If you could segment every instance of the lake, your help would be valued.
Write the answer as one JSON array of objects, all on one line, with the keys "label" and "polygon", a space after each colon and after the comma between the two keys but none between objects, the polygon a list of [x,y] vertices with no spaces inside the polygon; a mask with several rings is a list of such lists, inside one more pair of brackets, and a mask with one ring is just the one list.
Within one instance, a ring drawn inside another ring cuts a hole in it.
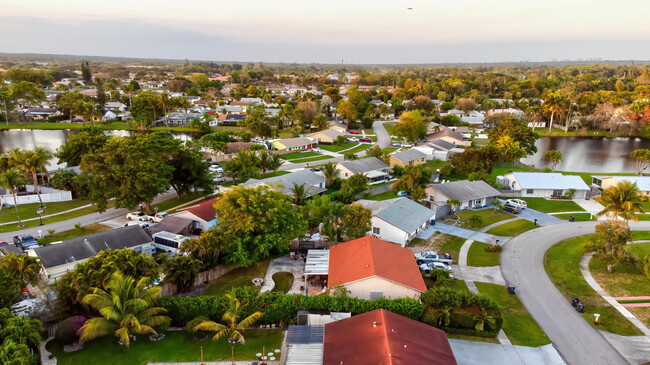
[{"label": "lake", "polygon": [[630,153],[638,148],[650,149],[650,140],[639,138],[603,138],[581,137],[542,137],[536,143],[538,152],[532,156],[521,160],[524,163],[538,168],[551,167],[551,164],[542,159],[547,150],[559,150],[563,155],[563,160],[555,170],[575,172],[614,173],[635,173],[635,160],[629,157]]}]

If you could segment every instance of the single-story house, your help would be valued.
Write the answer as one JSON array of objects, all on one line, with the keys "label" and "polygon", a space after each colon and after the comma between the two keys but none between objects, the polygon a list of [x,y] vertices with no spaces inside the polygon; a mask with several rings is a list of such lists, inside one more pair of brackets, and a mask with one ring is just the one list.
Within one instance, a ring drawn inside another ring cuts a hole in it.
[{"label": "single-story house", "polygon": [[108,111],[118,112],[122,112],[126,111],[127,107],[126,105],[120,102],[112,101],[110,101],[105,103],[105,109]]},{"label": "single-story house", "polygon": [[345,133],[347,132],[347,126],[344,124],[333,121],[332,121],[328,123],[328,128],[331,129],[339,131]]},{"label": "single-story house", "polygon": [[221,114],[216,118],[218,119],[210,121],[210,126],[215,126],[219,125],[226,126],[236,126],[244,119],[245,115],[240,114],[236,114],[228,113],[226,114]]},{"label": "single-story house", "polygon": [[336,321],[325,325],[322,365],[339,365],[344,364],[367,365],[408,365],[421,364],[456,365],[457,361],[453,353],[445,331],[426,324],[391,312],[384,309],[379,309]]},{"label": "single-story house", "polygon": [[330,248],[328,275],[328,287],[333,288],[341,285],[347,290],[349,296],[369,300],[385,297],[389,299],[408,297],[419,299],[421,294],[427,290],[421,273],[411,250],[382,240],[375,237],[368,236],[335,245]]},{"label": "single-story house", "polygon": [[206,149],[205,154],[206,159],[208,157],[212,159],[212,161],[219,162],[229,161],[240,149],[249,150],[254,143],[252,142],[230,142],[226,143],[226,147],[225,151],[214,151],[210,149]]},{"label": "single-story house", "polygon": [[451,159],[454,154],[464,152],[464,149],[458,148],[452,143],[441,139],[437,139],[424,144],[413,147],[413,149],[417,150],[425,154],[427,160],[436,160],[447,161]]},{"label": "single-story house", "polygon": [[372,228],[372,235],[386,241],[395,243],[404,246],[414,238],[423,230],[427,228],[431,222],[437,218],[435,211],[425,207],[407,198],[398,198],[385,201],[380,201],[360,200],[358,203],[371,210],[372,214],[371,222]]},{"label": "single-story house", "polygon": [[390,174],[392,171],[389,165],[375,157],[370,157],[357,160],[347,161],[341,162],[336,165],[336,167],[339,171],[339,178],[346,179],[358,173],[365,175],[368,178],[369,184],[377,183],[389,180],[391,178]]},{"label": "single-story house", "polygon": [[443,140],[447,142],[451,143],[457,146],[471,146],[471,141],[467,140],[462,134],[454,131],[450,128],[444,128],[437,132],[427,135],[427,141]]},{"label": "single-story house", "polygon": [[254,98],[244,97],[239,100],[243,103],[250,104],[248,105],[253,105],[257,104],[262,103],[262,99],[260,98],[252,97]]},{"label": "single-story house", "polygon": [[490,206],[492,203],[501,193],[488,184],[481,180],[475,181],[462,180],[460,181],[448,182],[428,186],[425,190],[429,201],[433,203],[438,202],[442,202],[446,203],[451,200],[456,200],[460,203],[455,210],[462,210]]},{"label": "single-story house", "polygon": [[114,250],[128,248],[150,255],[156,252],[152,239],[146,231],[136,224],[131,226],[122,227],[93,234],[65,240],[59,243],[36,248],[33,251],[33,255],[40,257],[44,269],[51,282],[62,276],[69,270],[74,268],[78,264],[106,249],[110,249]]},{"label": "single-story house", "polygon": [[314,147],[317,147],[318,143],[310,138],[302,137],[293,138],[283,139],[277,140],[271,143],[271,149],[276,150],[296,151],[300,151],[309,150]]},{"label": "single-story house", "polygon": [[306,135],[310,138],[314,139],[319,143],[334,144],[337,140],[339,136],[346,137],[345,133],[335,129],[329,129],[321,131]]},{"label": "single-story house", "polygon": [[207,230],[216,224],[218,221],[214,207],[215,199],[216,198],[212,198],[191,206],[190,206],[179,212],[173,215],[180,217],[197,222],[198,222],[198,227],[202,230]]},{"label": "single-story house", "polygon": [[105,121],[110,120],[114,120],[118,117],[117,116],[114,112],[109,110],[104,114],[102,119]]},{"label": "single-story house", "polygon": [[293,192],[294,184],[299,185],[304,184],[306,189],[306,197],[311,197],[315,195],[320,194],[327,190],[325,186],[326,184],[326,180],[324,176],[310,170],[306,169],[287,174],[268,178],[260,180],[256,179],[250,179],[242,185],[246,187],[253,187],[261,185],[266,185],[289,196],[293,196]]},{"label": "single-story house", "polygon": [[520,172],[513,172],[502,176],[497,176],[497,182],[506,189],[519,193],[521,197],[542,197],[546,198],[557,197],[561,197],[569,191],[574,189],[575,193],[574,198],[581,199],[585,199],[587,193],[590,189],[580,176],[570,175],[564,175],[560,173]]},{"label": "single-story house", "polygon": [[161,221],[154,225],[151,229],[153,233],[164,232],[168,232],[174,234],[188,236],[194,234],[195,230],[201,228],[200,222],[197,220],[192,218],[175,215],[166,215]]},{"label": "single-story house", "polygon": [[407,149],[409,150],[398,151],[391,153],[389,163],[390,167],[399,166],[403,167],[410,166],[415,166],[427,163],[426,162],[426,155],[420,151],[416,149]]},{"label": "single-story house", "polygon": [[594,176],[591,183],[605,190],[616,185],[623,181],[628,181],[632,183],[636,183],[637,186],[643,195],[650,195],[650,176]]}]

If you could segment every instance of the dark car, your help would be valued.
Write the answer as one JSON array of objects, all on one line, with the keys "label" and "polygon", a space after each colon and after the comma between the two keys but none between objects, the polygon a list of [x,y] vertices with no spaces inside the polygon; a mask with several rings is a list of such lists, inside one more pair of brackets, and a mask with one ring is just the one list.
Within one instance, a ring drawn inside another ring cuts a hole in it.
[{"label": "dark car", "polygon": [[503,208],[502,210],[509,213],[514,214],[518,214],[521,212],[521,208],[514,205],[513,205],[506,203]]},{"label": "dark car", "polygon": [[368,138],[361,138],[360,137],[359,142],[371,143],[373,142],[372,139]]}]

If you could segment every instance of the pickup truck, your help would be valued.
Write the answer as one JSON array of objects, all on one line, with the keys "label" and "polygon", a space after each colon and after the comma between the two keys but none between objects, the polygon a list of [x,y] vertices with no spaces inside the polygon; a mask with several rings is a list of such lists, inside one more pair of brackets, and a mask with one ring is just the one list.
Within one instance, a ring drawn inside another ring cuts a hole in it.
[{"label": "pickup truck", "polygon": [[163,212],[159,212],[154,215],[149,217],[149,222],[152,223],[158,223],[162,221],[168,214],[169,213]]},{"label": "pickup truck", "polygon": [[440,262],[446,264],[452,264],[453,260],[449,254],[438,254],[434,251],[427,251],[415,254],[416,263],[419,265],[426,263]]},{"label": "pickup truck", "polygon": [[13,238],[14,242],[15,246],[16,246],[20,248],[24,251],[34,248],[39,246],[37,241],[36,240],[32,235],[24,234],[25,235],[15,236]]}]

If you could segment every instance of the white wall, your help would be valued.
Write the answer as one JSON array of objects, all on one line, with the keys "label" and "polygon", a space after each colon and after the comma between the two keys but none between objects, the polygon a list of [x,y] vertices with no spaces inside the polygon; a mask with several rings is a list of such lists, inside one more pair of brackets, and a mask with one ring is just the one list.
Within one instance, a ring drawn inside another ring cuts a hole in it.
[{"label": "white wall", "polygon": [[[67,191],[61,191],[57,193],[45,193],[40,195],[43,202],[55,202],[68,201],[72,200],[72,196],[71,192]],[[34,194],[35,195],[26,195],[16,196],[16,201],[18,205],[24,204],[35,203],[40,203],[38,195]],[[13,194],[7,194],[9,195],[0,196],[0,203],[11,205],[14,205]]]},{"label": "white wall", "polygon": [[[381,229],[379,234],[372,234],[383,240],[401,245],[403,247],[406,243],[408,238],[408,234],[400,229],[388,223],[382,219],[375,216],[371,217],[371,223],[373,228],[377,228]],[[372,228],[371,232],[375,232]]]},{"label": "white wall", "polygon": [[393,282],[377,276],[373,276],[350,283],[345,284],[344,286],[349,292],[349,296],[367,300],[370,300],[370,292],[382,292],[384,298],[391,299],[408,297],[418,299],[420,298],[421,292],[416,290]]},{"label": "white wall", "polygon": [[[528,193],[528,189],[522,189],[520,196],[523,197],[535,197],[552,198],[554,190],[550,189],[533,189],[533,193]],[[585,199],[587,191],[585,190],[576,190],[576,193],[574,199]],[[567,189],[562,190],[562,194],[566,193],[569,190]]]}]

